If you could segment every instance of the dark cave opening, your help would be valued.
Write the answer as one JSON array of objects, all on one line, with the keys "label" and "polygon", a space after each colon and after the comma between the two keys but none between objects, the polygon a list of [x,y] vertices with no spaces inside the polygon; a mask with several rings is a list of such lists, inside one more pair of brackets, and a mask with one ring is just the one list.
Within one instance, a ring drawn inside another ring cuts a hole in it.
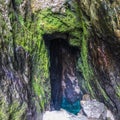
[{"label": "dark cave opening", "polygon": [[45,43],[49,53],[50,61],[50,75],[51,93],[51,104],[50,106],[51,110],[60,110],[60,108],[63,108],[72,113],[77,114],[79,111],[81,106],[80,105],[80,100],[81,96],[80,89],[78,84],[78,80],[76,76],[76,63],[79,53],[79,49],[76,47],[70,46],[69,44],[69,40],[65,36],[65,34],[63,38],[62,35],[58,35],[57,33],[57,37],[54,35],[44,35],[44,37]]}]

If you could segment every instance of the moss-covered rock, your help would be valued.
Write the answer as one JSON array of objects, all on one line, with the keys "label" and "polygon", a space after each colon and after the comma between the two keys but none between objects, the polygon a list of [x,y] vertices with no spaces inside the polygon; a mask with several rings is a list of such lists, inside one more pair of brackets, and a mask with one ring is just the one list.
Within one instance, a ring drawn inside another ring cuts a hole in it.
[{"label": "moss-covered rock", "polygon": [[119,16],[120,10],[119,12],[120,2],[117,1],[119,0],[114,1],[108,0],[92,0],[91,2],[88,0],[82,0],[79,2],[80,8],[83,12],[85,18],[88,20],[89,24],[90,31],[90,35],[88,43],[89,53],[88,51],[89,56],[89,60],[93,67],[94,78],[95,77],[91,82],[92,89],[96,92],[95,94],[98,99],[99,97],[99,100],[104,101],[115,114],[117,120],[119,117],[119,112],[117,112],[120,108],[119,106],[120,98],[116,96],[119,96],[116,91],[120,83],[119,74],[119,66],[118,61],[120,58],[115,55],[117,54],[118,56],[119,52],[119,45],[120,47],[119,38]]},{"label": "moss-covered rock", "polygon": [[[0,19],[0,56],[1,54],[0,63],[0,80],[1,78],[0,89],[5,94],[0,96],[0,107],[2,108],[0,112],[1,119],[8,119],[10,116],[12,120],[19,119],[30,111],[35,115],[35,104],[38,110],[44,110],[45,106],[49,104],[50,98],[50,91],[49,68],[49,55],[43,39],[43,34],[48,34],[59,33],[68,35],[69,44],[73,46],[77,46],[80,50],[80,54],[77,66],[78,70],[82,75],[85,81],[84,86],[90,94],[106,104],[116,115],[119,118],[120,105],[119,107],[120,96],[119,92],[120,86],[119,72],[120,68],[119,62],[120,58],[119,56],[120,40],[120,17],[119,13],[120,13],[119,7],[120,5],[119,0],[114,1],[108,0],[81,0],[76,1],[68,0],[69,1],[61,0],[47,0],[43,2],[43,0],[36,0],[31,2],[27,0],[18,0],[12,1],[8,0],[7,2],[3,1],[0,2],[0,12],[1,10]],[[10,102],[3,102],[6,95],[6,99]],[[22,105],[18,103],[22,100]],[[32,117],[28,118],[32,120]]]}]

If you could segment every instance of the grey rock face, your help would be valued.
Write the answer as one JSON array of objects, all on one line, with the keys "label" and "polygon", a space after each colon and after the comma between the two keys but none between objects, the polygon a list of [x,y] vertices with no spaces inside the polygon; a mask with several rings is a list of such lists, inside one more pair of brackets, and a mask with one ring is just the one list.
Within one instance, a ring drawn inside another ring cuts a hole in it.
[{"label": "grey rock face", "polygon": [[83,110],[87,116],[89,118],[93,118],[97,119],[101,117],[103,118],[103,120],[106,118],[106,113],[105,115],[106,111],[106,108],[103,103],[98,102],[98,101],[93,100],[91,101],[81,101],[81,104],[83,108]]},{"label": "grey rock face", "polygon": [[33,11],[35,11],[43,9],[49,8],[54,12],[62,12],[60,11],[64,12],[65,10],[65,8],[63,7],[66,0],[32,0],[32,5],[31,3]]}]

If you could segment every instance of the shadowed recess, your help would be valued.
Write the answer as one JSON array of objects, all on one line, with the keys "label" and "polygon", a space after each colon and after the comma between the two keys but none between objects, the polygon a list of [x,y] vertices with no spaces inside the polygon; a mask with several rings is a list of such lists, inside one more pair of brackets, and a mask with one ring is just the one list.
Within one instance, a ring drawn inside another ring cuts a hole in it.
[{"label": "shadowed recess", "polygon": [[51,92],[51,110],[60,110],[60,108],[66,109],[68,111],[72,113],[76,114],[80,111],[81,107],[80,104],[81,92],[78,84],[78,80],[76,76],[76,64],[79,53],[79,49],[76,47],[71,46],[69,45],[69,41],[67,35],[68,34],[55,33],[54,34],[48,35],[49,34],[44,35],[45,44],[46,44],[50,58],[50,74]]}]

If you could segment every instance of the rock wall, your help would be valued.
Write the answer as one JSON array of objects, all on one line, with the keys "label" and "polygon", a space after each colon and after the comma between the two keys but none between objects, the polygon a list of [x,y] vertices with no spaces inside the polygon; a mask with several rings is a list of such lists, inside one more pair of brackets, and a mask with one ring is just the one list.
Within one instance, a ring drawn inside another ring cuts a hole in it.
[{"label": "rock wall", "polygon": [[1,1],[0,4],[0,23],[1,21],[0,28],[0,76],[0,120],[14,120],[29,119],[34,120],[36,117],[36,111],[35,102],[31,100],[34,98],[32,96],[33,94],[31,82],[31,70],[32,66],[31,63],[31,59],[30,55],[23,47],[16,45],[15,37],[16,35],[15,30],[16,30],[14,25],[18,18],[18,3],[13,3],[17,1],[11,1],[7,0],[9,1]]},{"label": "rock wall", "polygon": [[120,44],[119,42],[120,36],[119,38],[120,26],[120,17],[119,19],[120,13],[120,9],[119,11],[120,6],[120,2],[116,0],[116,1],[103,0],[99,1],[94,0],[90,1],[81,0],[79,3],[81,10],[82,8],[83,14],[87,19],[90,24],[89,23],[88,29],[90,28],[89,33],[90,31],[90,36],[88,44],[89,49],[89,60],[92,65],[94,73],[94,76],[98,77],[94,79],[98,79],[91,82],[95,89],[96,91],[96,96],[100,101],[104,101],[109,108],[115,113],[117,118],[115,119],[119,119],[119,114],[120,109],[119,105],[120,101],[119,90],[120,81],[119,76],[119,71],[120,69],[118,61],[119,61],[119,48]]},{"label": "rock wall", "polygon": [[66,0],[32,0],[31,5],[33,12],[44,9],[48,8],[52,10],[52,12],[56,12],[60,13],[61,12],[65,12],[65,8],[64,4],[66,3]]},{"label": "rock wall", "polygon": [[[1,109],[0,114],[1,119],[9,120],[8,119],[19,120],[23,119],[36,120],[36,108],[38,112],[46,108],[47,110],[50,99],[49,67],[49,55],[44,43],[43,36],[46,34],[52,34],[55,36],[58,32],[61,36],[63,35],[69,39],[69,44],[73,46],[77,46],[80,50],[80,55],[78,61],[77,68],[79,75],[81,86],[89,93],[100,101],[105,103],[111,110],[114,114],[117,120],[119,120],[120,110],[120,72],[119,58],[120,50],[120,4],[119,0],[111,1],[113,0],[78,0],[74,1],[70,0],[32,0],[31,2],[28,0],[16,1],[18,0],[5,0],[0,2],[0,54],[1,58],[0,63],[0,104]],[[33,64],[35,68],[30,69]]]}]

